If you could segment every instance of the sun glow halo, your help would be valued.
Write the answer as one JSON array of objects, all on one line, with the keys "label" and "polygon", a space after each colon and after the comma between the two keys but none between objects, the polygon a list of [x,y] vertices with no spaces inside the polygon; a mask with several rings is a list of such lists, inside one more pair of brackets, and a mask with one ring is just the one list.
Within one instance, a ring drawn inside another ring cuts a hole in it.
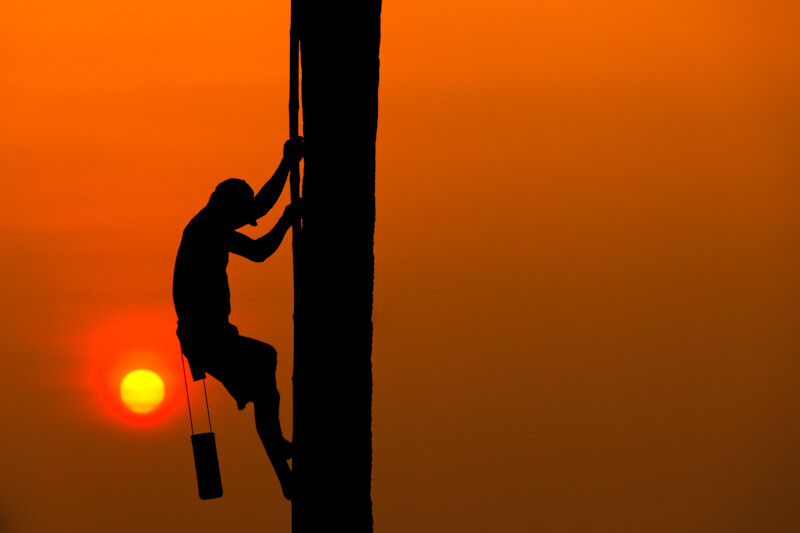
[{"label": "sun glow halo", "polygon": [[164,398],[165,392],[164,382],[159,375],[152,371],[145,369],[138,369],[128,373],[121,382],[120,387],[120,395],[122,400],[130,410],[142,414],[151,412],[160,405]]}]

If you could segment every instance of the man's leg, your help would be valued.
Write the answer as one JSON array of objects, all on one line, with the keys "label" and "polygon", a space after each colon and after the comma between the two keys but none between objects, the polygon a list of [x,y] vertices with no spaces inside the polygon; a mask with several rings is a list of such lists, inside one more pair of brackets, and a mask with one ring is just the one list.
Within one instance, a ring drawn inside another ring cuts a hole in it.
[{"label": "man's leg", "polygon": [[214,350],[225,356],[213,358],[207,366],[207,372],[220,381],[235,399],[240,409],[244,409],[248,402],[253,401],[255,413],[256,429],[276,473],[285,497],[291,500],[291,471],[287,461],[291,454],[291,444],[283,438],[279,418],[279,398],[275,378],[277,359],[277,353],[273,347],[260,341],[236,335]]},{"label": "man's leg", "polygon": [[253,401],[254,407],[256,427],[257,431],[278,478],[285,498],[291,501],[292,497],[292,473],[287,461],[291,454],[291,444],[286,441],[282,435],[278,413],[279,409],[279,396],[276,389],[272,398],[260,397]]},{"label": "man's leg", "polygon": [[291,485],[292,473],[287,461],[291,456],[291,443],[285,440],[282,434],[279,416],[279,406],[280,396],[277,388],[275,376],[277,361],[277,353],[273,347],[265,343],[245,337],[239,337],[238,341],[240,353],[246,358],[254,362],[248,371],[250,392],[248,399],[252,399],[254,406],[256,429],[278,478],[284,495],[287,499],[291,499],[292,491]]}]

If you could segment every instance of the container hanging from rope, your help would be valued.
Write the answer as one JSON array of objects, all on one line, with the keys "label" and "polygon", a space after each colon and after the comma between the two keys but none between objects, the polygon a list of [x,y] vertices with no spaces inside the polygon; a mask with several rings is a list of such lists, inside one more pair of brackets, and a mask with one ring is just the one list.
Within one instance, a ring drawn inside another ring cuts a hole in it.
[{"label": "container hanging from rope", "polygon": [[213,499],[221,497],[223,493],[221,483],[221,478],[217,452],[215,442],[215,436],[213,432],[193,434],[191,436],[199,495],[200,499],[204,500]]},{"label": "container hanging from rope", "polygon": [[207,391],[204,377],[202,377],[204,393],[208,417],[209,427],[209,432],[195,434],[193,424],[187,378],[186,380],[185,363],[181,355],[182,367],[188,407],[191,431],[191,438],[199,495],[201,500],[215,499],[221,497],[223,493],[221,482],[221,477],[214,433],[211,426],[210,410],[208,402]]}]

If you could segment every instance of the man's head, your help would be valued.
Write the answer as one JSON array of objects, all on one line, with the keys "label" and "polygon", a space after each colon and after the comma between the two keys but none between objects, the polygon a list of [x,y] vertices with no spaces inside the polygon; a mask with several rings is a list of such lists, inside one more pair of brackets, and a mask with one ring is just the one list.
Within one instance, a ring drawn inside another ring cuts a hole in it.
[{"label": "man's head", "polygon": [[252,189],[245,181],[235,178],[231,178],[220,183],[212,194],[210,199],[209,204],[225,221],[230,223],[235,228],[239,228],[247,224],[256,225],[256,220],[253,213],[254,207],[253,203],[254,193]]}]

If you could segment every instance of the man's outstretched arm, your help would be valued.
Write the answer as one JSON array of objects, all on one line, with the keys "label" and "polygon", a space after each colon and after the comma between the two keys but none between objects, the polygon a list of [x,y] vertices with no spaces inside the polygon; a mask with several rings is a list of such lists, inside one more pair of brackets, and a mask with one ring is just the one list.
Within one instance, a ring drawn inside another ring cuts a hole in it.
[{"label": "man's outstretched arm", "polygon": [[286,233],[291,226],[297,210],[289,204],[273,229],[263,236],[257,239],[252,239],[245,235],[238,232],[234,232],[231,244],[230,251],[231,252],[256,262],[262,262],[273,254],[279,247]]},{"label": "man's outstretched arm", "polygon": [[289,171],[293,162],[302,159],[303,155],[302,137],[297,141],[287,141],[284,145],[282,160],[273,175],[255,196],[254,201],[255,211],[254,218],[258,219],[265,215],[275,204],[280,196],[286,182]]}]

